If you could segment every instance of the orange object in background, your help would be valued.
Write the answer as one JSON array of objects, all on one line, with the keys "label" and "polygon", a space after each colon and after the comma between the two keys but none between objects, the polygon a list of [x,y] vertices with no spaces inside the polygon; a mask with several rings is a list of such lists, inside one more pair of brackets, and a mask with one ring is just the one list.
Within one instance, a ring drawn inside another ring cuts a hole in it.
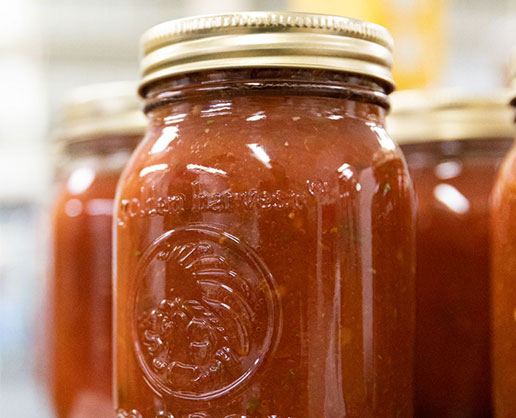
[{"label": "orange object in background", "polygon": [[388,129],[393,138],[400,143],[407,160],[418,200],[416,267],[415,418],[484,418],[493,416],[491,397],[490,334],[489,220],[489,198],[497,170],[513,142],[514,130],[511,121],[511,114],[503,93],[491,97],[479,97],[442,90],[432,91],[408,91],[394,94],[392,98],[392,113],[388,120]]},{"label": "orange object in background", "polygon": [[65,117],[59,133],[60,159],[58,163],[58,185],[52,216],[53,263],[50,284],[51,299],[47,301],[51,322],[47,337],[49,358],[48,371],[53,405],[58,418],[108,417],[112,415],[112,284],[111,275],[113,199],[119,175],[134,148],[141,139],[146,121],[140,110],[134,84],[114,83],[80,88],[75,91],[65,109]]},{"label": "orange object in background", "polygon": [[[491,213],[492,235],[492,277],[493,365],[493,393],[496,418],[511,418],[516,416],[516,399],[515,395],[516,387],[516,147],[513,146],[501,169],[492,194],[492,209]],[[516,109],[516,77],[513,82],[512,106]],[[516,66],[512,73],[516,76]]]},{"label": "orange object in background", "polygon": [[288,5],[290,9],[298,11],[339,15],[368,20],[384,26],[392,33],[395,43],[394,63],[393,74],[397,89],[409,89],[427,86],[437,81],[440,75],[446,52],[446,46],[445,13],[447,9],[447,0],[441,0],[305,0],[289,0]]},{"label": "orange object in background", "polygon": [[[412,418],[413,277],[414,271],[414,198],[404,159],[383,128],[392,82],[390,75],[390,37],[384,29],[364,22],[289,13],[244,13],[169,22],[151,29],[144,38],[142,92],[150,122],[149,132],[122,176],[117,196],[116,257],[116,383],[118,417],[236,417],[373,418]],[[355,54],[361,46],[365,54]]]}]

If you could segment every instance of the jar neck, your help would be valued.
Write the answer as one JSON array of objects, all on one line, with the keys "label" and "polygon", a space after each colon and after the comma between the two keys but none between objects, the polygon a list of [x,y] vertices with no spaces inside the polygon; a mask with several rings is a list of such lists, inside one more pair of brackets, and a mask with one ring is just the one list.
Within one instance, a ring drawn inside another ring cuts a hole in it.
[{"label": "jar neck", "polygon": [[270,69],[241,69],[209,71],[185,75],[156,82],[143,92],[145,99],[145,111],[151,120],[158,118],[163,114],[172,113],[175,105],[189,101],[230,100],[246,98],[252,99],[261,96],[292,97],[294,103],[299,104],[295,97],[310,100],[328,98],[341,100],[339,105],[346,108],[346,113],[382,124],[389,109],[388,87],[364,76],[332,71],[305,69],[274,68]]}]

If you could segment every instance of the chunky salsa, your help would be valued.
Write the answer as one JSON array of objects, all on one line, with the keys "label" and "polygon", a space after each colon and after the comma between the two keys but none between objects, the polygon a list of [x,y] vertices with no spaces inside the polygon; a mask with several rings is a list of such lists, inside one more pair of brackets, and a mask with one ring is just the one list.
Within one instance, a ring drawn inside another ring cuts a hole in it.
[{"label": "chunky salsa", "polygon": [[377,418],[412,418],[412,384],[414,237],[414,197],[404,158],[383,127],[393,84],[391,75],[392,39],[385,29],[367,22],[339,17],[286,12],[249,12],[181,19],[153,27],[143,37],[142,79],[140,90],[150,122],[147,134],[122,175],[117,191],[115,227],[115,369],[116,409],[118,418]]},{"label": "chunky salsa", "polygon": [[165,84],[148,99],[149,132],[122,176],[117,198],[116,233],[116,364],[117,411],[119,417],[308,417],[412,417],[413,280],[413,194],[403,158],[383,128],[386,104],[361,91],[376,88],[365,80],[358,89],[348,85],[358,79],[330,74],[345,86],[344,93],[326,98],[318,78],[330,75],[307,72],[242,70],[235,74],[220,72],[197,76],[202,80],[232,76],[254,81],[252,86],[227,87],[227,82],[216,83],[211,93],[197,91],[198,79],[190,79],[179,100],[167,104],[169,85]]}]

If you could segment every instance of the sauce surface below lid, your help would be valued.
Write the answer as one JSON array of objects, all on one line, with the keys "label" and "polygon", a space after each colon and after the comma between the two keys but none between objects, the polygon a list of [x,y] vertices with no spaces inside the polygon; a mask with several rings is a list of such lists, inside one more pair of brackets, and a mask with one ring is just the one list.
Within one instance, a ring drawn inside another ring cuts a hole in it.
[{"label": "sauce surface below lid", "polygon": [[210,15],[179,19],[160,24],[150,29],[142,36],[141,43],[142,52],[140,94],[145,95],[145,88],[152,82],[175,75],[207,70],[238,68],[265,68],[269,67],[307,68],[347,72],[369,76],[384,84],[389,93],[395,86],[391,74],[393,42],[391,35],[385,28],[373,23],[344,17],[314,14],[287,12],[244,12],[237,13]]},{"label": "sauce surface below lid", "polygon": [[60,125],[55,134],[56,142],[76,142],[96,136],[107,135],[143,135],[147,125],[147,120],[141,109],[141,102],[136,92],[136,83],[127,81],[96,84],[79,87],[72,91],[65,101],[63,108],[63,114]]},{"label": "sauce surface below lid", "polygon": [[514,137],[513,114],[508,104],[510,94],[506,91],[498,91],[490,95],[476,95],[454,90],[407,90],[394,93],[391,97],[391,113],[387,119],[387,128],[392,138],[400,144],[437,141],[479,139],[510,138]]}]

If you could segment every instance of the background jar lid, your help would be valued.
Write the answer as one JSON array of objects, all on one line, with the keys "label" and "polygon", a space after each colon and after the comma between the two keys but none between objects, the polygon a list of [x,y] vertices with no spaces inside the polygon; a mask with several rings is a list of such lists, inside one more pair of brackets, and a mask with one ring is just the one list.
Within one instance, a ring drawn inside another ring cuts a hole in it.
[{"label": "background jar lid", "polygon": [[343,17],[315,14],[287,12],[244,12],[237,13],[210,15],[174,20],[157,25],[146,32],[141,39],[142,52],[140,94],[145,95],[145,89],[150,83],[167,77],[204,70],[239,68],[269,68],[274,67],[319,69],[346,72],[368,76],[383,84],[389,92],[393,90],[394,84],[391,73],[393,41],[389,32],[381,26],[365,21]]},{"label": "background jar lid", "polygon": [[479,96],[455,90],[407,90],[394,93],[391,97],[391,113],[387,119],[387,129],[394,140],[400,144],[437,141],[473,139],[513,138],[515,133],[513,121],[513,112],[508,104],[510,95],[508,91],[499,91],[489,95]]},{"label": "background jar lid", "polygon": [[65,102],[63,109],[63,114],[60,126],[57,129],[54,136],[57,142],[63,143],[78,142],[82,140],[103,135],[143,135],[147,125],[147,120],[141,109],[141,101],[137,95],[135,82],[120,81],[116,82],[82,86],[72,91]]}]

